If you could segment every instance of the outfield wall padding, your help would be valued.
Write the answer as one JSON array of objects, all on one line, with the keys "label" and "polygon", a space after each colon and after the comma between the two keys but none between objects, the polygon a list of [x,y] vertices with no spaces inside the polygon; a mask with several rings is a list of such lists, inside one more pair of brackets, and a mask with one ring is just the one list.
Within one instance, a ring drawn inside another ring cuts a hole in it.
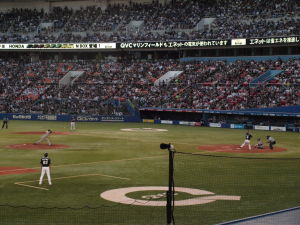
[{"label": "outfield wall padding", "polygon": [[0,113],[0,118],[1,120],[6,117],[10,120],[27,120],[48,121],[63,121],[67,122],[72,120],[73,119],[74,119],[79,122],[141,122],[140,118],[136,116],[119,116],[91,115],[55,115],[33,114],[26,114],[6,113],[2,113],[1,115]]}]

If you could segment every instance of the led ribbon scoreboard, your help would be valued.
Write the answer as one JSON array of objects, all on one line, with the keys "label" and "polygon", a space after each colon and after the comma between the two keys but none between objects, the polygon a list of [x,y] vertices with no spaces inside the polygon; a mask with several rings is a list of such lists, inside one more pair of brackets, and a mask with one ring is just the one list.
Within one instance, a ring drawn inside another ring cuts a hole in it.
[{"label": "led ribbon scoreboard", "polygon": [[0,50],[44,50],[81,50],[100,50],[137,49],[173,49],[184,48],[182,49],[191,48],[211,48],[234,47],[247,47],[270,46],[274,46],[278,45],[282,46],[289,45],[300,45],[300,36],[283,36],[281,37],[250,38],[227,39],[221,40],[199,40],[177,41],[167,41],[125,42],[111,42],[103,43],[105,42],[95,43],[0,43]]}]

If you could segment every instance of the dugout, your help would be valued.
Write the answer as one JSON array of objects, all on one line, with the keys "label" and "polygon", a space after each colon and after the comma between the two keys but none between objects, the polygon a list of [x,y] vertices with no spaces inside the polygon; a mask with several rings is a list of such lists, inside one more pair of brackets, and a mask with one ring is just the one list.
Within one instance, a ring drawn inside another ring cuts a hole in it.
[{"label": "dugout", "polygon": [[171,120],[186,121],[201,122],[205,125],[211,122],[214,123],[239,124],[246,124],[250,129],[252,125],[279,126],[284,126],[288,128],[292,131],[298,127],[300,127],[300,117],[298,113],[287,113],[265,112],[226,111],[214,110],[201,110],[167,109],[149,109],[143,108],[145,109],[140,109],[140,113],[141,119]]}]

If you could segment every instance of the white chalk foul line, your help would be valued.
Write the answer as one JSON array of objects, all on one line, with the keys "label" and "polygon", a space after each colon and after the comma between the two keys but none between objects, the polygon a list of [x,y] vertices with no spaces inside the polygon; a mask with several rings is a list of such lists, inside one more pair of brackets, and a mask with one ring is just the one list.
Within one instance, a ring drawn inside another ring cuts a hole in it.
[{"label": "white chalk foul line", "polygon": [[23,184],[22,182],[18,182],[14,183],[14,184],[27,187],[38,189],[45,190],[49,191],[48,190],[50,189],[35,186]]},{"label": "white chalk foul line", "polygon": [[[124,177],[113,176],[104,174],[83,174],[81,175],[69,176],[65,177],[61,177],[50,179],[53,180],[57,180],[66,179],[82,177],[93,176],[100,176],[112,178],[118,179],[129,180],[131,179]],[[26,184],[25,183],[37,182],[40,180],[30,180],[32,181],[15,182],[14,184],[27,187],[39,189],[44,190],[49,190],[49,189],[36,186],[34,186]]]}]

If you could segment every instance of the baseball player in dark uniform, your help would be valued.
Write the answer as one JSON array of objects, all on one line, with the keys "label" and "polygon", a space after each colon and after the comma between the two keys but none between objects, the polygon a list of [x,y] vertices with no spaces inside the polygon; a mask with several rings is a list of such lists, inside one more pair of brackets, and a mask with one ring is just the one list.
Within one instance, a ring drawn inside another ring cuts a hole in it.
[{"label": "baseball player in dark uniform", "polygon": [[245,139],[243,143],[240,147],[241,148],[242,148],[246,145],[248,145],[249,150],[251,150],[251,146],[250,141],[252,137],[252,136],[248,131],[245,135]]},{"label": "baseball player in dark uniform", "polygon": [[272,137],[271,136],[267,136],[267,142],[269,143],[269,147],[272,151],[273,149],[273,145],[277,144],[276,143],[276,140]]},{"label": "baseball player in dark uniform", "polygon": [[48,153],[44,153],[44,157],[42,157],[40,161],[41,167],[41,174],[39,182],[39,185],[41,185],[43,181],[43,178],[46,172],[47,176],[49,185],[52,185],[51,180],[50,170],[51,160],[48,156]]},{"label": "baseball player in dark uniform", "polygon": [[3,119],[2,130],[5,126],[7,130],[8,128],[8,119],[9,118],[5,117]]}]

